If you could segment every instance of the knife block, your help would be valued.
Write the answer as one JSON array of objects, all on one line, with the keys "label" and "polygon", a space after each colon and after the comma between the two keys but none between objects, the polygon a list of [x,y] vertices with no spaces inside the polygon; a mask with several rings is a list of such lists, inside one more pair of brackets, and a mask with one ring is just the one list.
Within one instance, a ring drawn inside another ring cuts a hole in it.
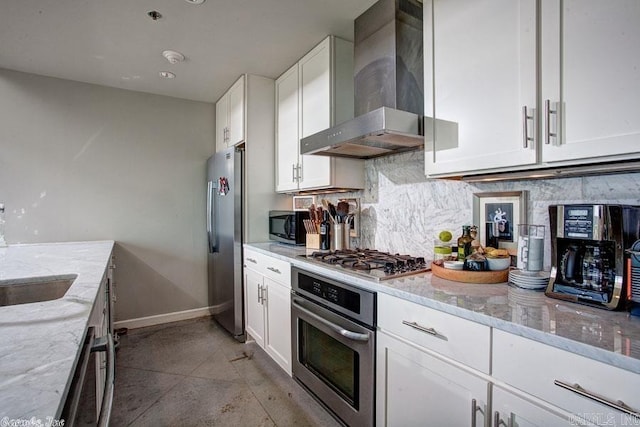
[{"label": "knife block", "polygon": [[308,233],[306,235],[306,248],[309,249],[316,249],[316,250],[320,249],[320,234],[316,233],[312,234]]}]

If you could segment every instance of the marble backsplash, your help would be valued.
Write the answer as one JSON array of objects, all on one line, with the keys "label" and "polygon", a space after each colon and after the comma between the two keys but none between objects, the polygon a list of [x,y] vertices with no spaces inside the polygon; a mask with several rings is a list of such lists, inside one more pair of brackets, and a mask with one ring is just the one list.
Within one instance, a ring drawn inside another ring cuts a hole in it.
[{"label": "marble backsplash", "polygon": [[433,255],[433,240],[441,230],[450,230],[456,239],[461,233],[462,227],[473,223],[473,193],[528,190],[528,223],[546,224],[545,255],[545,269],[550,267],[550,244],[548,206],[554,204],[581,203],[612,203],[640,205],[640,173],[633,173],[540,180],[525,180],[485,183],[470,183],[459,181],[439,179],[426,179],[424,172],[424,154],[421,150],[366,161],[365,190],[340,197],[359,197],[361,202],[360,239],[352,239],[352,245],[393,252],[421,255],[430,259]]}]

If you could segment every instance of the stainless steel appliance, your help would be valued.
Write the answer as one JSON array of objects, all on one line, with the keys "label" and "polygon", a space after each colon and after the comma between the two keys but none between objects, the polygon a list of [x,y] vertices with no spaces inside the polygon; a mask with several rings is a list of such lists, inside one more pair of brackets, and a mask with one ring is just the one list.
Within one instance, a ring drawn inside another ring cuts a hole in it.
[{"label": "stainless steel appliance", "polygon": [[288,244],[299,245],[305,245],[306,241],[306,234],[303,222],[305,219],[309,219],[309,211],[272,211],[269,211],[269,239]]},{"label": "stainless steel appliance", "polygon": [[345,424],[352,426],[370,426],[374,424],[376,293],[333,280],[293,267],[292,272],[292,370],[294,378],[328,409]]},{"label": "stainless steel appliance", "polygon": [[207,161],[207,217],[209,302],[214,311],[214,318],[239,341],[244,342],[246,338],[244,324],[242,274],[243,210],[243,150],[232,147],[218,152]]},{"label": "stainless steel appliance", "polygon": [[422,1],[418,0],[380,0],[355,20],[354,27],[354,78],[355,118],[304,138],[300,142],[300,153],[361,158],[371,158],[421,148],[424,144],[423,116],[424,112],[424,86]]},{"label": "stainless steel appliance", "polygon": [[629,265],[625,258],[625,250],[630,249],[640,238],[640,207],[635,206],[591,204],[549,206],[549,211],[552,247],[551,255],[552,265],[550,280],[545,292],[547,296],[596,306],[612,310],[620,307],[626,296],[626,289],[629,285],[627,277]]},{"label": "stainless steel appliance", "polygon": [[387,280],[409,275],[425,272],[430,270],[430,264],[426,262],[423,257],[415,257],[407,255],[392,254],[375,250],[358,248],[356,249],[347,249],[328,252],[317,251],[307,255],[301,255],[311,262],[323,264],[349,274],[354,274],[369,279],[378,281]]}]

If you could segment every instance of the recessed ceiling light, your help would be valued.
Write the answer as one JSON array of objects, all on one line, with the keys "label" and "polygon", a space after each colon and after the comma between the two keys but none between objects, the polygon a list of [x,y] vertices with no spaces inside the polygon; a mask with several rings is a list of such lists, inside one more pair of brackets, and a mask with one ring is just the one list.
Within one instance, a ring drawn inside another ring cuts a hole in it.
[{"label": "recessed ceiling light", "polygon": [[154,10],[147,12],[147,15],[154,21],[156,21],[162,18],[162,15],[157,11]]},{"label": "recessed ceiling light", "polygon": [[171,64],[176,64],[176,63],[184,61],[185,58],[184,55],[179,52],[171,50],[166,50],[162,52],[162,54]]},{"label": "recessed ceiling light", "polygon": [[199,5],[203,3],[204,3],[205,0],[185,0],[187,3],[195,5]]},{"label": "recessed ceiling light", "polygon": [[168,71],[160,71],[159,73],[160,77],[167,79],[172,79],[176,77],[177,76],[173,73]]}]

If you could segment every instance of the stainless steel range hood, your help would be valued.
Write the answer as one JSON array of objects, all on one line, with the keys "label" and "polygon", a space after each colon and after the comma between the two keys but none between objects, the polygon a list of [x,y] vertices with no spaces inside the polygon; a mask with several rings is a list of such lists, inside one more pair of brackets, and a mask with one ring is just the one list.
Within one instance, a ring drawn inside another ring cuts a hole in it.
[{"label": "stainless steel range hood", "polygon": [[424,108],[423,51],[422,20],[422,3],[418,0],[380,0],[354,21],[354,70],[355,118],[300,140],[300,153],[308,154],[349,157],[366,159],[420,148],[424,146],[423,116]]}]

